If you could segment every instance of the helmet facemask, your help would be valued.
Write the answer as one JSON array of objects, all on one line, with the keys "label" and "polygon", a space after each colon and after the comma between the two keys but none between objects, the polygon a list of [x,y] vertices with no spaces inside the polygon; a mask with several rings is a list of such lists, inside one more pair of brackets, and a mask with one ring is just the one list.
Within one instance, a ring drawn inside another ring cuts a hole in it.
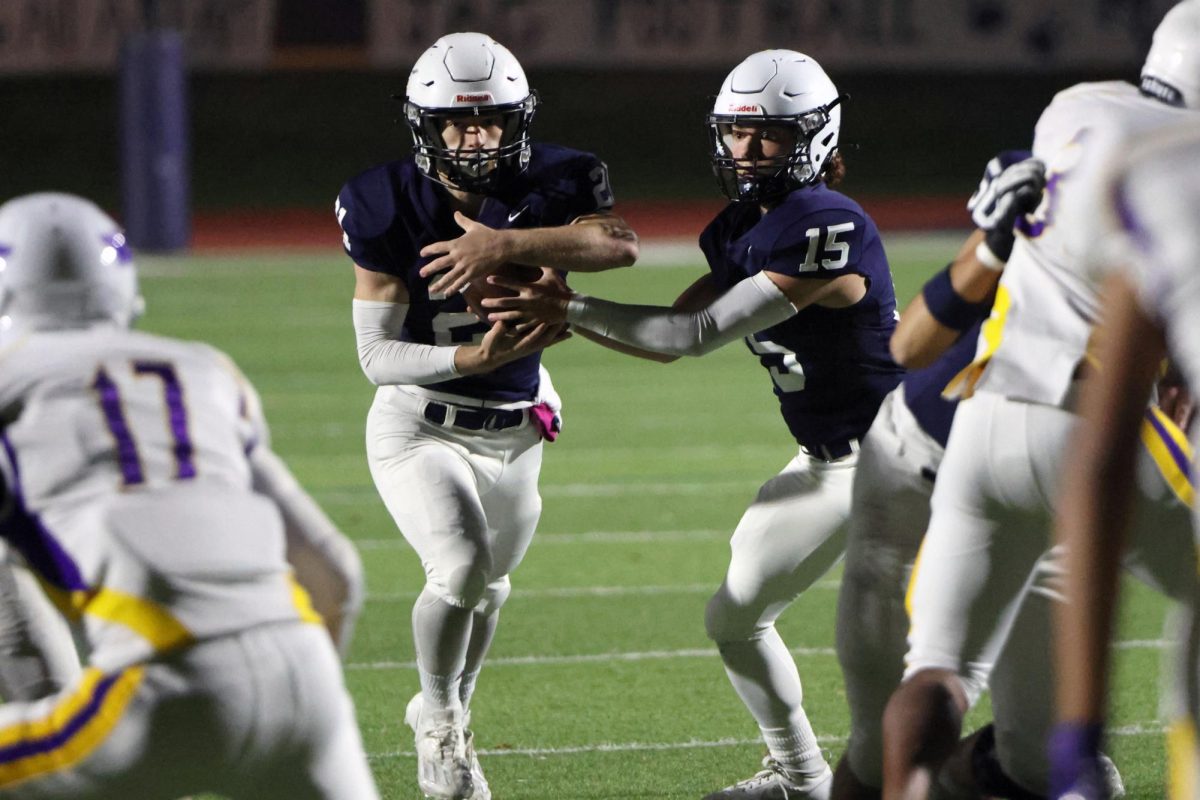
[{"label": "helmet facemask", "polygon": [[[507,179],[524,171],[528,166],[531,155],[529,129],[537,104],[537,95],[531,92],[524,100],[511,104],[449,109],[424,108],[409,101],[405,103],[405,117],[412,133],[416,164],[422,173],[449,188],[477,194],[492,194]],[[500,122],[499,144],[495,147],[471,148],[451,148],[445,141],[444,132],[450,121],[464,118],[497,118]]]},{"label": "helmet facemask", "polygon": [[[818,182],[826,164],[836,150],[836,144],[829,146],[839,130],[831,114],[844,98],[840,95],[828,104],[793,115],[782,116],[710,113],[707,118],[713,170],[722,191],[730,200],[737,202],[764,202],[777,199],[795,190]],[[737,159],[733,157],[732,130],[735,125],[757,127],[775,126],[788,129],[794,138],[794,145],[789,153],[771,158]],[[814,152],[824,155],[814,160]]]}]

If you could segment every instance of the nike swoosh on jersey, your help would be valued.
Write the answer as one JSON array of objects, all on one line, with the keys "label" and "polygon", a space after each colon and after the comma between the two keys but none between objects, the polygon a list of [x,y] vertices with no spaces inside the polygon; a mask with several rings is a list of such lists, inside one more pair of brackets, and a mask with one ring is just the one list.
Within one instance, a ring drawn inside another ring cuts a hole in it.
[{"label": "nike swoosh on jersey", "polygon": [[528,206],[524,206],[516,211],[512,212],[508,214],[507,218],[510,223],[515,220],[528,209]]}]

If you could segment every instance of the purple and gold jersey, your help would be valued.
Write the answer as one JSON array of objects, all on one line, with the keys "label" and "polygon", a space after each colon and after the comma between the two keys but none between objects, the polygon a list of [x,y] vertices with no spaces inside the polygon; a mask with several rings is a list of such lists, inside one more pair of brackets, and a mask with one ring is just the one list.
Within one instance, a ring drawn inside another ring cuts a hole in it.
[{"label": "purple and gold jersey", "polygon": [[211,347],[108,326],[34,333],[0,350],[0,482],[11,496],[0,507],[0,535],[21,554],[55,604],[70,617],[80,620],[94,666],[112,670],[196,642],[263,624],[315,618],[286,561],[283,520],[274,502],[253,490],[251,453],[266,442],[267,430],[256,393],[228,358]]},{"label": "purple and gold jersey", "polygon": [[701,234],[700,245],[707,258],[716,285],[723,290],[763,270],[797,278],[829,279],[853,273],[867,280],[867,293],[856,305],[839,309],[810,305],[786,321],[748,337],[745,341],[771,375],[784,419],[797,442],[809,450],[836,449],[866,433],[884,396],[898,384],[904,371],[890,357],[888,343],[896,323],[896,306],[892,277],[875,224],[856,202],[820,184],[791,192],[783,202],[764,216],[756,204],[734,203],[726,207]]},{"label": "purple and gold jersey", "polygon": [[[440,184],[423,176],[410,158],[377,166],[349,180],[340,192],[336,206],[345,251],[359,267],[398,277],[408,289],[410,303],[402,340],[428,345],[447,346],[479,342],[489,328],[468,310],[463,296],[431,296],[427,287],[437,277],[422,278],[418,270],[433,259],[418,255],[426,245],[459,237],[463,233],[454,220],[448,194]],[[529,168],[506,184],[498,195],[486,198],[476,221],[495,229],[550,227],[568,224],[578,217],[612,208],[613,201],[605,166],[594,155],[558,146],[534,143]],[[488,373],[461,377],[427,386],[435,390],[477,399],[512,402],[533,400],[538,392],[540,352],[503,365]]]}]

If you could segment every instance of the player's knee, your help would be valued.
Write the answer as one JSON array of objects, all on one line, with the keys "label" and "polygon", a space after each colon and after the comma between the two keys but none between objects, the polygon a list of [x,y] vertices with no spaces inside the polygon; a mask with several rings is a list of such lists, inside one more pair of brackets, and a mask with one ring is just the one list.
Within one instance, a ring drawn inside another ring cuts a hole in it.
[{"label": "player's knee", "polygon": [[727,642],[745,641],[755,638],[758,633],[758,614],[756,609],[747,604],[736,599],[725,583],[710,599],[706,607],[705,618],[706,633],[709,639],[719,644]]},{"label": "player's knee", "polygon": [[428,587],[445,601],[460,608],[474,609],[483,599],[490,579],[493,566],[491,552],[484,542],[457,537],[446,545],[426,566]]},{"label": "player's knee", "polygon": [[498,612],[507,600],[511,592],[511,582],[506,574],[499,579],[491,581],[487,586],[481,602],[476,608],[476,612],[488,615]]},{"label": "player's knee", "polygon": [[457,566],[448,571],[442,596],[446,601],[458,607],[472,609],[478,606],[484,598],[488,583],[490,563],[485,563],[481,560]]}]

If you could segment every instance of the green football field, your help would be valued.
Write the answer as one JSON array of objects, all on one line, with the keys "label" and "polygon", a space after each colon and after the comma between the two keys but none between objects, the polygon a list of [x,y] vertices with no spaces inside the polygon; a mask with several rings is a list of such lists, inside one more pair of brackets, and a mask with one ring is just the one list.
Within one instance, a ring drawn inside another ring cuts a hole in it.
[{"label": "green football field", "polygon": [[[704,635],[702,610],[726,568],[729,534],[757,488],[794,456],[795,448],[777,412],[769,378],[745,348],[735,344],[707,357],[662,365],[626,358],[576,338],[553,348],[544,357],[564,398],[565,431],[559,441],[547,447],[541,482],[544,510],[537,538],[513,579],[514,589],[472,707],[481,761],[497,798],[565,800],[576,798],[695,798],[754,772],[764,752],[754,724],[728,684],[715,649]],[[374,391],[358,370],[350,318],[353,271],[340,252],[141,258],[148,309],[143,329],[211,342],[233,356],[262,393],[276,448],[312,494],[357,544],[365,562],[369,595],[346,670],[364,737],[383,798],[418,798],[411,734],[402,721],[404,705],[418,687],[409,626],[410,606],[423,582],[422,572],[376,496],[364,461],[363,424]],[[1158,699],[1165,602],[1130,583],[1121,630],[1110,750],[1125,776],[1130,798],[1163,798],[1164,749]],[[805,679],[806,709],[832,760],[843,750],[848,724],[842,681],[833,650],[837,568],[784,614],[779,627]],[[684,250],[659,264],[572,279],[575,287],[609,298],[664,304],[702,272],[701,260]],[[887,237],[899,298],[908,300],[926,276],[952,257],[958,238]],[[988,718],[985,702],[971,722]]]}]

